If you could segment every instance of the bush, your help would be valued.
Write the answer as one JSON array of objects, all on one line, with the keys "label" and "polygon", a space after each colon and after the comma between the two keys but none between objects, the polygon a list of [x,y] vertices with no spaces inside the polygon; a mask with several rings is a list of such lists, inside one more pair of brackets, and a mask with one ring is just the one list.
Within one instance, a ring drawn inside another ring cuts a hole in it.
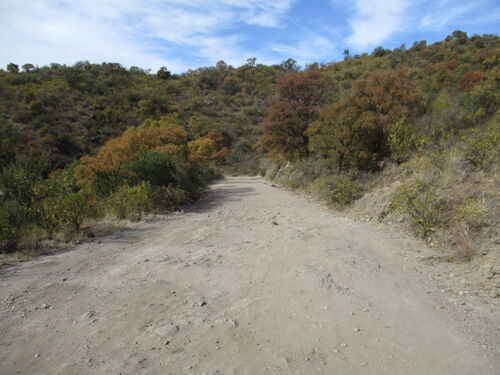
[{"label": "bush", "polygon": [[25,221],[24,218],[24,212],[17,204],[12,201],[8,201],[0,204],[0,252],[9,252],[15,250],[20,234],[21,228]]},{"label": "bush", "polygon": [[91,196],[82,192],[78,192],[74,193],[68,193],[61,197],[60,206],[62,213],[62,219],[64,223],[70,226],[74,230],[79,230],[84,221],[88,218],[97,216],[98,212],[96,207],[96,203]]},{"label": "bush", "polygon": [[467,224],[468,227],[476,229],[481,227],[483,223],[484,219],[485,209],[476,199],[469,199],[456,205],[453,210],[454,218],[457,222],[461,222]]},{"label": "bush", "polygon": [[500,122],[494,121],[496,119],[493,119],[492,124],[485,129],[481,129],[477,128],[469,130],[462,135],[462,149],[465,159],[472,164],[475,168],[485,169],[498,158],[498,146],[500,143]]},{"label": "bush", "polygon": [[152,197],[153,207],[157,210],[161,212],[168,211],[174,209],[183,204],[189,201],[188,193],[184,190],[178,188],[170,187],[156,187],[152,193]]},{"label": "bush", "polygon": [[439,202],[435,187],[427,180],[418,180],[416,181],[409,181],[400,185],[392,199],[390,208],[398,212],[408,216],[414,226],[419,237],[424,238],[428,236],[435,231],[436,226],[440,223],[440,212],[443,205]]},{"label": "bush", "polygon": [[414,124],[410,124],[404,120],[400,120],[387,129],[387,140],[389,148],[391,152],[391,157],[396,161],[401,162],[409,159],[412,152],[413,152],[425,144],[422,134],[419,134]]},{"label": "bush", "polygon": [[143,214],[153,210],[153,198],[152,200],[153,190],[150,184],[143,182],[142,183],[134,186],[123,185],[116,190],[107,200],[107,211],[120,219],[129,219],[135,221],[140,220]]},{"label": "bush", "polygon": [[337,176],[332,176],[317,178],[312,184],[311,188],[319,197],[339,206],[345,206],[351,203],[360,196],[360,188],[356,181],[347,175],[335,175]]},{"label": "bush", "polygon": [[145,181],[154,186],[161,186],[174,185],[178,183],[178,168],[172,159],[167,155],[156,152],[147,152],[140,157],[132,169],[139,181]]}]

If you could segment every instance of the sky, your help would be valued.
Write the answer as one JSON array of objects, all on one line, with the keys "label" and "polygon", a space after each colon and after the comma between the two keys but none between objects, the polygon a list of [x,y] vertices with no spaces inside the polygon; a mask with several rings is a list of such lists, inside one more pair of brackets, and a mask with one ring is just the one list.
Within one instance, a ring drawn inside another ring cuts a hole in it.
[{"label": "sky", "polygon": [[416,41],[425,40],[429,43],[441,40],[457,29],[473,34],[497,34],[500,28],[500,0],[494,0],[312,0],[29,0],[0,0],[0,68],[11,62],[21,65],[28,63],[40,66],[54,62],[71,65],[79,61],[87,60],[93,63],[117,62],[127,67],[134,66],[155,71],[164,66],[175,74],[206,66],[213,66],[220,59],[236,67],[245,63],[248,58],[257,58],[257,63],[276,64],[292,57],[301,65],[314,62],[325,63],[341,60],[343,51],[348,48],[352,54],[371,52],[378,46],[393,49],[404,43],[409,47]]}]

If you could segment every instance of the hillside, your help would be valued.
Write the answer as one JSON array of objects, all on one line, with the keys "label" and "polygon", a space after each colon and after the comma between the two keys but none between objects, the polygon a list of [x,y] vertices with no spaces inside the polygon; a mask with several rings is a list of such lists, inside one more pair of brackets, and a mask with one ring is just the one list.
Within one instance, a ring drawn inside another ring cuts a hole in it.
[{"label": "hillside", "polygon": [[393,224],[400,223],[439,250],[432,261],[470,262],[480,275],[479,289],[498,297],[499,250],[498,245],[498,177],[500,46],[497,35],[470,36],[456,30],[442,42],[427,45],[425,40],[391,50],[378,47],[372,53],[353,56],[346,49],[344,61],[300,67],[291,59],[273,67],[259,64],[252,58],[236,69],[221,61],[215,65],[173,76],[165,67],[154,74],[133,66],[129,70],[116,63],[91,64],[83,61],[72,66],[53,64],[43,67],[9,64],[6,71],[0,71],[0,157],[1,177],[0,245],[4,254],[22,254],[87,235],[94,224],[112,218],[137,220],[145,213],[169,211],[199,197],[204,186],[222,169],[225,173],[265,175],[279,184],[306,192],[356,216]]}]

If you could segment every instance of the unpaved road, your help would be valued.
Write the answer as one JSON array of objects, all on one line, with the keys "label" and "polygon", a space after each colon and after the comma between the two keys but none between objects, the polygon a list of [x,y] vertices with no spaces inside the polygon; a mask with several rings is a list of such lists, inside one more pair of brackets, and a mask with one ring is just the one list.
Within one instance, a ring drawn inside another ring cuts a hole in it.
[{"label": "unpaved road", "polygon": [[[479,305],[470,297],[440,292],[446,279],[435,278],[438,271],[415,260],[425,252],[416,242],[382,232],[367,224],[350,221],[291,194],[271,187],[258,178],[228,178],[213,185],[208,196],[183,213],[156,217],[93,242],[80,245],[71,250],[10,267],[0,271],[0,374],[332,374],[337,375],[376,374],[498,374],[498,312],[494,304]],[[476,343],[484,339],[485,347]]]}]

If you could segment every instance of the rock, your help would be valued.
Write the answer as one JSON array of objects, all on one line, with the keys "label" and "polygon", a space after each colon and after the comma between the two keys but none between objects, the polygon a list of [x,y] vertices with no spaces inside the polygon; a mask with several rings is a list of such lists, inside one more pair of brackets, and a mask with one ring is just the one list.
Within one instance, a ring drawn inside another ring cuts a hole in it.
[{"label": "rock", "polygon": [[273,221],[272,224],[278,226],[279,224],[275,221]]},{"label": "rock", "polygon": [[349,346],[345,343],[344,343],[339,344],[343,347],[346,347]]},{"label": "rock", "polygon": [[360,366],[367,366],[367,363],[366,362],[362,362],[361,364],[360,362]]},{"label": "rock", "polygon": [[[148,326],[146,330],[147,332],[156,334],[156,335],[164,337],[176,334],[180,329],[179,326],[170,321],[166,320],[160,320],[160,321],[153,323]],[[169,340],[166,341],[170,342]]]},{"label": "rock", "polygon": [[45,303],[42,303],[40,306],[41,309],[48,309],[49,307],[49,305]]},{"label": "rock", "polygon": [[40,356],[39,352],[38,354],[37,352],[34,356],[35,358],[39,358]]},{"label": "rock", "polygon": [[360,329],[356,327],[355,329],[354,327],[354,332],[360,332]]}]

